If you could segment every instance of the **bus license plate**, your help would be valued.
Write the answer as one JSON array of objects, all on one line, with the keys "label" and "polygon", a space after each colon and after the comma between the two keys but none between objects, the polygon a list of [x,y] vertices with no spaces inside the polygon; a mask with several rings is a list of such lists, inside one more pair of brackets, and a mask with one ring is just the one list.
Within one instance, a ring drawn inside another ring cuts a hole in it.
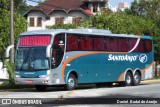
[{"label": "bus license plate", "polygon": [[32,80],[28,80],[26,81],[28,84],[32,84],[34,82]]}]

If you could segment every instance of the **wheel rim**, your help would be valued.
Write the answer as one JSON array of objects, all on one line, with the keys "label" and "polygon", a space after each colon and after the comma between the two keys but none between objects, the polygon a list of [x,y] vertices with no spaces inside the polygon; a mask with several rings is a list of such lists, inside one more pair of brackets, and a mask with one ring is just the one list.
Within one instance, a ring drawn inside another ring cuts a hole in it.
[{"label": "wheel rim", "polygon": [[134,80],[138,83],[140,79],[139,75],[137,74],[134,75]]},{"label": "wheel rim", "polygon": [[131,77],[128,75],[127,74],[126,80],[127,84],[130,84],[131,82]]},{"label": "wheel rim", "polygon": [[69,87],[74,87],[75,83],[74,79],[71,77],[68,79],[68,83]]}]

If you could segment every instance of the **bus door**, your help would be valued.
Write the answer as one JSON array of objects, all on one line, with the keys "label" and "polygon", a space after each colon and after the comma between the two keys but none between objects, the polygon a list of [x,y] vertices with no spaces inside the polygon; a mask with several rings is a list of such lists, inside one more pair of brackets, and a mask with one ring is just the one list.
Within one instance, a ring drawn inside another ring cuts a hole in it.
[{"label": "bus door", "polygon": [[52,47],[52,56],[51,65],[52,69],[55,68],[57,68],[61,63],[64,55],[65,43],[65,34],[59,34],[55,36]]}]

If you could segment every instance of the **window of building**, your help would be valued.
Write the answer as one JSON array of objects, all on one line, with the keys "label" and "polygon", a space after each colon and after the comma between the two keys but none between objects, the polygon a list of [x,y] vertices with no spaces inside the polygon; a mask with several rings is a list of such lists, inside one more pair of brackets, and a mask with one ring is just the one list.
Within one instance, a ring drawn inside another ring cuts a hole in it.
[{"label": "window of building", "polygon": [[80,23],[81,17],[73,17],[72,22],[78,24]]},{"label": "window of building", "polygon": [[42,18],[40,17],[38,18],[37,19],[37,25],[38,27],[42,27]]},{"label": "window of building", "polygon": [[98,9],[97,4],[93,4],[93,13],[96,13]]},{"label": "window of building", "polygon": [[118,38],[118,50],[121,52],[128,52],[128,46],[127,39],[125,38]]},{"label": "window of building", "polygon": [[64,20],[64,17],[56,17],[55,20],[55,25],[63,24]]},{"label": "window of building", "polygon": [[33,27],[34,25],[35,27],[34,22],[34,18],[29,18],[29,26]]}]

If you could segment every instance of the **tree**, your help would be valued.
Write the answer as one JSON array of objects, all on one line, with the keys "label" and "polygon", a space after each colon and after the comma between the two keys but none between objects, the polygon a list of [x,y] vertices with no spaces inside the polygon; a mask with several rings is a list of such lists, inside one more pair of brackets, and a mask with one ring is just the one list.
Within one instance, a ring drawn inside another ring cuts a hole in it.
[{"label": "tree", "polygon": [[144,16],[148,18],[155,19],[156,19],[160,18],[160,0],[139,0],[139,2],[136,1],[138,0],[134,0],[134,1],[131,5],[130,12],[131,10],[131,14],[139,16]]},{"label": "tree", "polygon": [[[160,35],[159,37],[160,31],[160,0],[139,0],[139,2],[136,1],[138,0],[133,0],[135,1],[131,4],[131,8],[129,10],[125,11],[127,14],[131,14],[137,16],[142,17],[146,19],[151,19],[158,28],[154,30],[158,30],[155,32],[157,32],[154,36],[153,41],[154,39],[155,57],[155,61],[159,61],[160,59],[160,51],[159,53],[160,49]],[[148,31],[152,32],[151,30]]]},{"label": "tree", "polygon": [[157,35],[157,27],[152,20],[145,18],[140,17],[126,14],[127,13],[120,12],[122,13],[113,13],[109,15],[104,13],[100,14],[96,14],[96,15],[89,18],[89,20],[83,20],[81,26],[88,27],[104,29],[106,29],[110,30],[114,33],[122,33],[129,34],[146,35],[150,35],[154,36]]},{"label": "tree", "polygon": [[58,24],[60,25],[47,26],[48,29],[73,29],[79,27],[75,24]]},{"label": "tree", "polygon": [[[31,7],[26,4],[26,0],[14,0],[14,10],[19,13],[22,14],[24,14],[26,11],[30,10],[28,9]],[[0,0],[0,8],[3,9],[10,10],[10,0]]]},{"label": "tree", "polygon": [[[3,7],[0,8],[0,14],[1,12],[0,19],[0,60],[4,60],[4,54],[7,47],[10,43],[10,12],[7,7],[8,7],[7,4],[8,6],[8,2],[5,2],[8,0],[1,0],[1,4],[3,1]],[[15,11],[14,14],[14,33],[15,43],[17,42],[19,34],[25,31],[26,31],[26,19],[20,14]]]}]

